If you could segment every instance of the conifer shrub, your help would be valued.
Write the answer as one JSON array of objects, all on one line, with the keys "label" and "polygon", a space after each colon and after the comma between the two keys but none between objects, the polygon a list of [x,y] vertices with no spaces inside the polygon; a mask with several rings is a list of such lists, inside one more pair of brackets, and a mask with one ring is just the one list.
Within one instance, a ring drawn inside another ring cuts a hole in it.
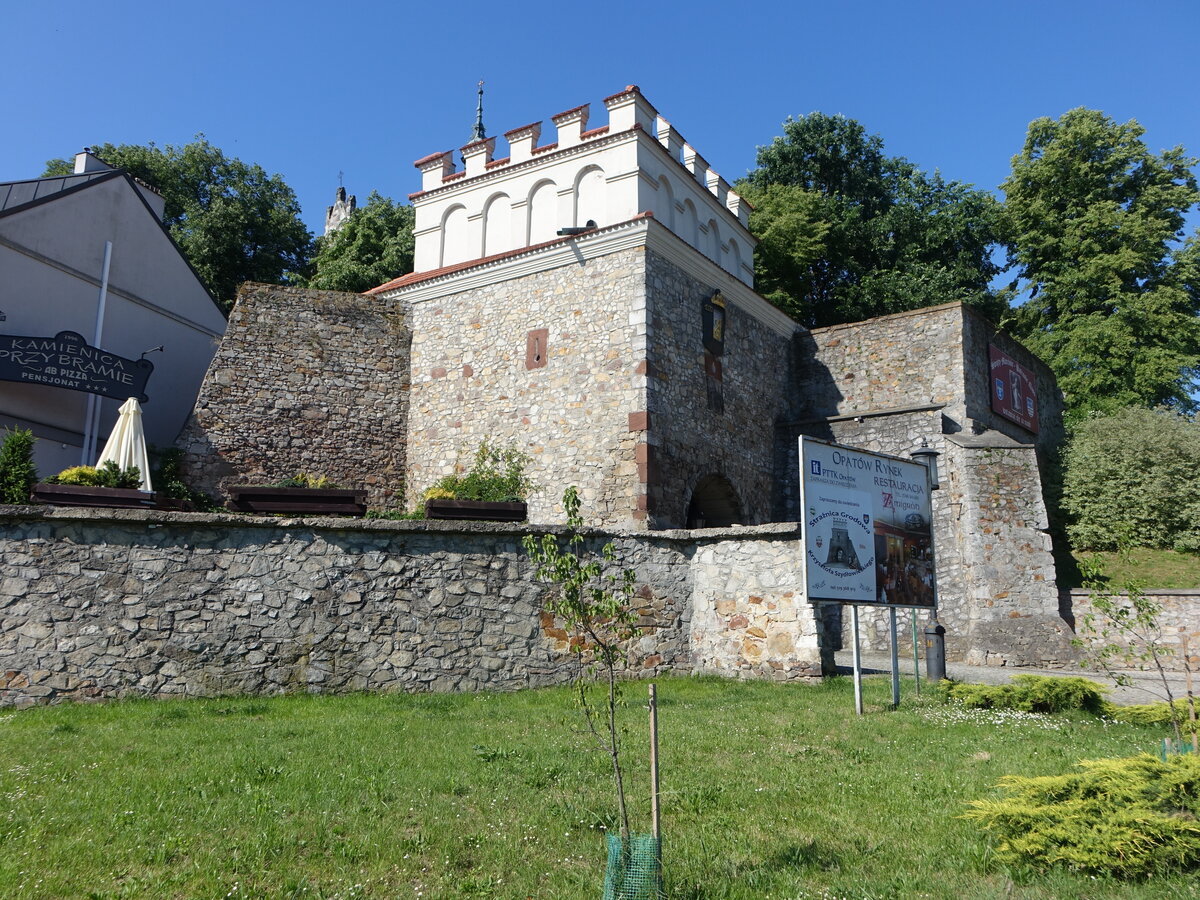
[{"label": "conifer shrub", "polygon": [[212,511],[219,507],[208,494],[192,488],[184,478],[182,468],[182,451],[178,448],[168,448],[158,453],[159,465],[152,475],[151,481],[157,493],[172,499],[190,501],[197,511]]},{"label": "conifer shrub", "polygon": [[115,461],[109,460],[99,467],[79,466],[71,467],[47,479],[45,483],[67,485],[130,489],[140,488],[141,483],[141,474],[138,467],[132,466],[122,469]]},{"label": "conifer shrub", "polygon": [[1145,754],[1132,758],[1082,760],[1075,771],[1064,775],[1033,777],[1007,775],[996,785],[1003,797],[971,801],[964,817],[977,823],[996,840],[996,858],[1002,862],[1044,870],[1058,865],[1081,872],[1138,880],[1169,872],[1186,872],[1200,869],[1200,754],[1171,756],[1164,762]]},{"label": "conifer shrub", "polygon": [[1189,720],[1186,697],[1173,700],[1175,713],[1173,718],[1171,707],[1165,702],[1124,706],[1109,704],[1105,713],[1111,719],[1125,723],[1140,725],[1157,725],[1170,724],[1173,720],[1179,722],[1183,731],[1190,733],[1197,730],[1199,723]]},{"label": "conifer shrub", "polygon": [[29,502],[30,491],[37,480],[37,475],[33,460],[34,437],[32,431],[25,429],[14,429],[6,432],[4,440],[0,447],[0,503],[11,504],[24,504]]},{"label": "conifer shrub", "polygon": [[1052,677],[1023,674],[1014,677],[1012,683],[1001,685],[972,684],[943,681],[937,689],[944,701],[958,703],[969,708],[1000,709],[1013,709],[1030,712],[1055,713],[1073,710],[1079,710],[1103,715],[1107,708],[1105,697],[1107,690],[1103,685],[1081,677]]}]

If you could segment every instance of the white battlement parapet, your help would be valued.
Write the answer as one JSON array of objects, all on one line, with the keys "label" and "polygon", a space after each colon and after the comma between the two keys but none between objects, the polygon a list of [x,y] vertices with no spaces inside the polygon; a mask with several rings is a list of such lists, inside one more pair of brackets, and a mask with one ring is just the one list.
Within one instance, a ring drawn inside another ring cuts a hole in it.
[{"label": "white battlement parapet", "polygon": [[559,149],[563,149],[574,146],[580,143],[582,139],[581,135],[585,131],[589,117],[589,103],[560,113],[551,118],[557,129],[557,145]]},{"label": "white battlement parapet", "polygon": [[506,132],[504,136],[509,146],[510,152],[509,163],[514,164],[520,163],[532,158],[534,149],[540,136],[541,128],[541,123],[537,122]]},{"label": "white battlement parapet", "polygon": [[422,172],[422,190],[427,191],[440,187],[445,178],[454,172],[453,151],[445,151],[440,153],[435,153],[415,162],[414,166]]},{"label": "white battlement parapet", "polygon": [[410,196],[415,209],[415,273],[423,273],[550,242],[564,230],[585,228],[592,221],[600,228],[626,222],[646,213],[737,278],[752,286],[754,239],[747,230],[749,207],[661,115],[634,85],[604,100],[609,124],[588,130],[590,104],[580,105],[552,117],[557,140],[539,147],[542,129],[540,121],[503,133],[509,155],[496,159],[497,138],[478,140],[461,148],[463,168],[456,170],[453,151],[434,153],[413,164],[422,172],[421,190]]},{"label": "white battlement parapet", "polygon": [[684,141],[680,133],[672,127],[668,121],[658,115],[656,124],[658,140],[674,161],[680,162]]},{"label": "white battlement parapet", "polygon": [[470,178],[485,173],[488,164],[493,160],[496,138],[493,137],[471,143],[461,148],[461,152],[463,157],[466,177]]},{"label": "white battlement parapet", "polygon": [[707,175],[709,168],[707,161],[697,153],[695,149],[689,145],[685,143],[683,153],[683,166],[691,173],[698,183],[707,187]]},{"label": "white battlement parapet", "polygon": [[654,108],[645,98],[636,86],[630,85],[623,91],[606,98],[604,102],[609,114],[609,127],[611,131],[616,132],[639,128],[649,134],[653,131],[657,114]]}]

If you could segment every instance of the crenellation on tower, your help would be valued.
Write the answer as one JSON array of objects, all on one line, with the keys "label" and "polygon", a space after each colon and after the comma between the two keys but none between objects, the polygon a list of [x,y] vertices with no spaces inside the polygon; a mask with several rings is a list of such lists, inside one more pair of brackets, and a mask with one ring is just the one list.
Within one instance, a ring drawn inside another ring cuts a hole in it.
[{"label": "crenellation on tower", "polygon": [[422,172],[422,190],[410,195],[416,214],[415,241],[415,273],[423,273],[545,243],[566,230],[582,228],[592,221],[601,229],[648,213],[744,284],[753,286],[753,255],[756,242],[748,230],[748,210],[727,183],[634,86],[604,99],[609,122],[589,129],[590,104],[581,104],[551,117],[556,139],[541,146],[542,122],[535,122],[503,133],[509,155],[497,158],[496,138],[470,142],[461,149],[463,168],[456,169],[452,152],[434,153],[413,164]]}]

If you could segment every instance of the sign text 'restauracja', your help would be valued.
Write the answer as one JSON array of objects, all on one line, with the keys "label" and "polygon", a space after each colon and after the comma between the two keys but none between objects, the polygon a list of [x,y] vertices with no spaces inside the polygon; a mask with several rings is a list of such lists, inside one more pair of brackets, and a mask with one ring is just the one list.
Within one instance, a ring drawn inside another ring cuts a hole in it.
[{"label": "sign text 'restauracja'", "polygon": [[48,385],[121,399],[134,397],[143,403],[147,402],[146,383],[153,369],[153,364],[145,360],[131,360],[100,348],[88,345],[82,335],[65,330],[52,338],[32,336],[0,335],[0,380]]}]

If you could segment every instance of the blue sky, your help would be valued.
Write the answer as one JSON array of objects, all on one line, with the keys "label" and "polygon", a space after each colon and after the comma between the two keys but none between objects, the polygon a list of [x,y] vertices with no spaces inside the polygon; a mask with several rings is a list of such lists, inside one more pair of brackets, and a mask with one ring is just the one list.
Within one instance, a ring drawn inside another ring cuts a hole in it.
[{"label": "blue sky", "polygon": [[0,0],[5,56],[0,96],[5,131],[0,142],[0,181],[39,176],[48,158],[69,156],[90,142],[184,144],[200,131],[227,153],[281,174],[297,193],[307,225],[319,234],[342,172],[346,189],[364,202],[371,189],[400,200],[419,187],[414,159],[465,143],[474,120],[476,81],[486,79],[485,124],[493,135],[539,119],[552,136],[550,115],[590,101],[593,125],[606,122],[602,98],[634,83],[715,169],[733,182],[754,165],[756,147],[778,135],[784,117],[815,111],[847,114],[883,137],[887,151],[951,178],[994,190],[1007,174],[1030,120],[1082,105],[1103,110],[1118,121],[1139,120],[1154,151],[1179,144],[1200,156],[1200,72],[1194,46],[1200,31],[1200,2],[975,2],[890,2],[632,3],[415,3],[345,0],[340,4],[279,0],[197,3]]}]

